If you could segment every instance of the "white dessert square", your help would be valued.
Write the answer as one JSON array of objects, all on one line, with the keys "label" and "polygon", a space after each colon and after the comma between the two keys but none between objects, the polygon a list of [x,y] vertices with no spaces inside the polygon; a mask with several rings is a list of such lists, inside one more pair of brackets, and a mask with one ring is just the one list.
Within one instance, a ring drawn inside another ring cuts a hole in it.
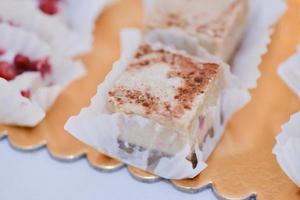
[{"label": "white dessert square", "polygon": [[222,69],[218,64],[196,58],[179,52],[162,49],[155,49],[148,44],[144,44],[139,47],[138,51],[130,62],[127,68],[118,79],[109,93],[109,102],[113,112],[123,112],[127,114],[134,114],[153,119],[158,122],[177,129],[181,132],[189,132],[193,122],[207,107],[215,105],[224,85],[223,82],[224,81]]},{"label": "white dessert square", "polygon": [[146,24],[149,29],[165,29],[163,30],[173,29],[182,32],[189,37],[193,37],[197,40],[199,44],[205,48],[211,53],[220,57],[226,61],[230,60],[233,54],[238,47],[240,41],[244,31],[248,15],[248,4],[247,0],[162,0],[164,1],[156,0],[153,1],[149,0],[145,0],[146,16]]},{"label": "white dessert square", "polygon": [[191,56],[184,51],[171,47],[157,41],[153,43],[146,40],[143,34],[136,30],[127,30],[122,32],[122,53],[120,59],[114,63],[112,70],[98,88],[97,93],[91,100],[91,105],[81,110],[80,114],[69,119],[65,126],[66,130],[83,142],[97,149],[98,151],[131,165],[169,179],[193,178],[206,167],[206,160],[213,150],[222,135],[225,125],[232,113],[242,106],[248,97],[246,92],[241,89],[238,80],[230,73],[229,66],[219,60],[200,53],[197,57]]},{"label": "white dessert square", "polygon": [[[154,133],[150,134],[141,133],[137,132],[133,129],[122,134],[119,140],[120,144],[125,147],[124,143],[128,144],[126,150],[130,149],[130,146],[150,149],[160,154],[171,156],[176,153],[182,144],[182,140],[186,140],[193,146],[189,158],[191,158],[196,148],[204,142],[208,134],[213,135],[213,120],[219,121],[219,115],[215,119],[211,111],[217,107],[224,84],[223,70],[220,64],[193,57],[181,52],[159,48],[155,49],[148,44],[142,44],[131,61],[129,63],[126,69],[121,75],[108,93],[108,106],[112,112],[120,112],[129,115],[136,115],[141,116],[161,125],[165,131],[156,142],[149,142],[156,138]],[[182,139],[174,140],[173,145],[166,146],[162,145],[165,140],[173,137]]]}]

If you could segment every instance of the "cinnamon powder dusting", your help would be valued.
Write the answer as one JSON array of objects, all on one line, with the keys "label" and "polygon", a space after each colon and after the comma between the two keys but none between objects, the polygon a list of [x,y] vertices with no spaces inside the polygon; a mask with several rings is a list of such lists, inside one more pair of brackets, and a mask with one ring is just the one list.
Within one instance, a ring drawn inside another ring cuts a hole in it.
[{"label": "cinnamon powder dusting", "polygon": [[157,97],[152,96],[150,93],[136,90],[131,90],[123,88],[119,88],[113,92],[109,92],[109,96],[114,97],[117,102],[121,105],[125,103],[128,103],[140,105],[144,107],[147,115],[153,112],[157,112],[158,110],[158,106],[159,98]]},{"label": "cinnamon powder dusting", "polygon": [[[236,0],[223,12],[216,18],[204,24],[196,25],[195,29],[196,33],[203,32],[213,37],[219,38],[224,37],[226,30],[227,21],[230,16],[236,7],[241,3],[240,0]],[[190,26],[193,27],[194,21],[195,20],[191,21],[186,18],[185,19],[184,13],[177,11],[178,12],[171,11],[169,14],[168,12],[164,18],[163,25],[163,26],[170,27],[177,27],[183,29],[184,29]],[[201,18],[201,16],[198,17]]]},{"label": "cinnamon powder dusting", "polygon": [[209,35],[219,38],[224,37],[224,35],[226,31],[227,21],[230,16],[236,7],[240,5],[240,0],[237,0],[231,4],[220,16],[213,20],[205,24],[198,26],[196,29],[197,32],[204,32]]},{"label": "cinnamon powder dusting", "polygon": [[[183,86],[178,88],[176,94],[175,98],[179,103],[181,105],[186,109],[191,109],[194,98],[200,94],[204,94],[206,87],[212,79],[214,77],[215,77],[218,71],[218,65],[216,64],[203,64],[202,68],[198,70],[197,66],[188,65],[184,70],[177,71],[175,76],[182,78],[184,80],[184,84]],[[170,72],[173,73],[175,72]]]},{"label": "cinnamon powder dusting", "polygon": [[[147,44],[143,44],[139,49],[135,56],[136,60],[132,62],[128,68],[128,70],[134,70],[160,63],[164,63],[169,65],[170,69],[167,75],[166,79],[179,78],[183,80],[183,84],[179,87],[176,88],[176,94],[174,97],[175,104],[171,104],[170,102],[164,102],[158,97],[154,96],[148,92],[129,89],[122,87],[117,88],[113,91],[109,92],[109,96],[113,98],[118,105],[126,104],[128,103],[142,106],[145,110],[145,114],[153,114],[153,113],[161,115],[167,118],[179,118],[184,114],[185,110],[191,109],[195,98],[200,94],[204,93],[211,80],[215,78],[218,72],[219,65],[212,63],[201,63],[197,62],[191,58],[180,54],[176,54],[162,49],[154,50]],[[143,58],[144,55],[154,54],[156,55],[147,58]]]}]

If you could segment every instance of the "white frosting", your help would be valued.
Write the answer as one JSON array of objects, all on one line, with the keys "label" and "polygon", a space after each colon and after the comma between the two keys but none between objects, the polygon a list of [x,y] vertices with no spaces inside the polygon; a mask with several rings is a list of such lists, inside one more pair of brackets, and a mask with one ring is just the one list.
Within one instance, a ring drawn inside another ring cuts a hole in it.
[{"label": "white frosting", "polygon": [[56,16],[45,15],[37,6],[37,0],[0,0],[0,17],[2,20],[11,22],[19,26],[21,26],[28,31],[36,33],[41,38],[49,43],[51,47],[55,49],[59,54],[68,55],[75,55],[79,53],[83,53],[89,51],[92,45],[93,39],[92,32],[96,18],[106,5],[112,1],[108,0],[64,0],[64,2],[60,13]]},{"label": "white frosting", "polygon": [[[3,89],[0,94],[0,105],[6,108],[0,109],[0,123],[24,126],[36,126],[44,117],[46,112],[54,102],[57,97],[63,88],[65,88],[69,83],[85,74],[85,71],[82,63],[58,55],[53,53],[51,48],[45,42],[40,40],[37,36],[27,32],[19,27],[15,27],[5,24],[0,24],[0,48],[9,51],[12,55],[19,53],[26,55],[32,59],[39,59],[48,57],[52,69],[51,74],[46,76],[46,79],[42,79],[38,72],[26,72],[18,76],[13,81],[7,81],[1,78],[0,84]],[[27,90],[31,89],[31,101],[21,96],[20,90]],[[48,85],[51,81],[52,85]]]},{"label": "white frosting", "polygon": [[1,90],[0,97],[0,123],[17,124],[21,126],[34,126],[44,118],[45,114],[45,113],[40,107],[35,104],[32,103],[29,99],[22,97],[19,91],[17,92],[14,88],[10,87],[9,83],[3,79],[1,77],[0,80],[0,92]]}]

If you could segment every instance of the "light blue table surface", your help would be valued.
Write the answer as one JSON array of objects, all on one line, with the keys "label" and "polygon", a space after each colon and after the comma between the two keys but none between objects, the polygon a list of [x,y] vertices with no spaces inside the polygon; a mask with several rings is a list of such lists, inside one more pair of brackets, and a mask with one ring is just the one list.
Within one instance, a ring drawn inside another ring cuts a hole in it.
[{"label": "light blue table surface", "polygon": [[0,200],[88,200],[92,199],[111,200],[119,199],[138,200],[184,200],[217,200],[209,189],[199,193],[193,194],[184,193],[176,190],[169,184],[162,181],[150,184],[142,183],[135,180],[131,177],[125,168],[115,172],[107,173],[101,172],[90,167],[86,159],[81,159],[74,162],[60,162],[51,158],[45,148],[38,151],[25,153],[14,149],[9,145],[7,139],[0,140]]}]

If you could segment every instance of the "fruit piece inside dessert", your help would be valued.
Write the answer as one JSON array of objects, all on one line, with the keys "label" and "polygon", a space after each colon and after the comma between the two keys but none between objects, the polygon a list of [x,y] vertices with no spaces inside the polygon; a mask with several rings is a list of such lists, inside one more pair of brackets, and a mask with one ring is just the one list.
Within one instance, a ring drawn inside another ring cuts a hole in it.
[{"label": "fruit piece inside dessert", "polygon": [[134,124],[120,122],[120,127],[123,126],[122,133],[118,139],[119,147],[128,153],[132,153],[135,151],[141,151],[150,150],[150,156],[148,162],[148,169],[153,169],[157,164],[160,158],[165,157],[170,157],[174,155],[187,144],[190,146],[190,153],[187,157],[195,167],[197,164],[197,160],[195,156],[195,148],[201,148],[208,136],[213,137],[214,131],[214,124],[220,115],[219,110],[220,98],[224,85],[223,69],[220,64],[198,58],[191,57],[184,53],[160,48],[154,48],[147,44],[142,44],[139,48],[134,57],[108,93],[108,106],[111,112],[119,112],[127,114],[128,116],[135,115],[148,119],[152,122],[139,130]]},{"label": "fruit piece inside dessert", "polygon": [[[51,73],[51,66],[47,58],[37,59],[31,60],[29,57],[22,54],[16,54],[12,52],[1,49],[0,52],[0,77],[14,84],[15,86],[20,87],[20,91],[21,95],[27,98],[31,98],[31,91],[35,89],[34,86],[40,84],[41,81],[44,85],[47,81],[47,75]],[[26,82],[26,78],[27,79],[33,82],[29,83],[24,83],[24,79]],[[30,77],[25,77],[26,75],[30,75]]]},{"label": "fruit piece inside dessert", "polygon": [[146,25],[151,29],[155,28],[166,29],[172,28],[184,32],[188,37],[192,36],[198,40],[199,44],[205,48],[211,53],[220,57],[226,61],[230,60],[237,48],[242,37],[247,22],[248,12],[248,4],[247,0],[170,0],[158,1],[158,0],[148,4],[150,5],[146,13]]},{"label": "fruit piece inside dessert", "polygon": [[[82,29],[82,19],[83,18],[78,15],[83,13],[77,13],[81,11],[79,1],[67,0],[36,0],[37,2],[37,9],[38,9],[44,14],[50,17],[53,17],[57,19],[67,25],[69,28],[78,30],[83,32],[88,31],[86,27],[84,25]],[[86,2],[87,4],[91,2]]]},{"label": "fruit piece inside dessert", "polygon": [[58,14],[60,9],[60,5],[62,0],[38,0],[38,6],[40,10],[44,13],[48,15],[54,15]]}]

